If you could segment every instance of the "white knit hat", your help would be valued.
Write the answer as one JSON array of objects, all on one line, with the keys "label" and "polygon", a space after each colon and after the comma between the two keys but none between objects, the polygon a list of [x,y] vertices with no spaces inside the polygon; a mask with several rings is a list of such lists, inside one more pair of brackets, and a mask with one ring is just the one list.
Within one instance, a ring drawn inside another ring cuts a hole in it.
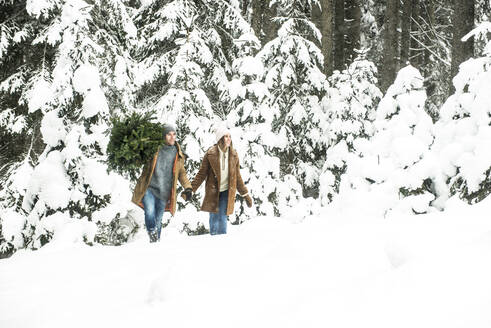
[{"label": "white knit hat", "polygon": [[218,125],[215,130],[216,142],[218,142],[223,136],[227,134],[231,134],[230,130],[229,130],[225,124],[220,124],[222,125]]}]

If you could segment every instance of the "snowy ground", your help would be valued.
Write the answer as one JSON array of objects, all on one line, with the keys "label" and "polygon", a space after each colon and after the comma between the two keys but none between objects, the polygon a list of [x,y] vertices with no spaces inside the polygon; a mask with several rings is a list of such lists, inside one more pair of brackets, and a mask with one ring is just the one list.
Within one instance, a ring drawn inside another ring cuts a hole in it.
[{"label": "snowy ground", "polygon": [[256,218],[238,227],[231,227],[229,235],[187,237],[168,232],[160,244],[149,244],[143,239],[121,247],[95,247],[50,245],[36,252],[24,251],[0,262],[0,327],[148,327],[154,325],[169,327],[373,327],[380,328],[491,327],[491,197],[472,208],[454,200],[445,213],[385,219],[365,219],[355,215],[330,212],[295,223],[284,219]]}]

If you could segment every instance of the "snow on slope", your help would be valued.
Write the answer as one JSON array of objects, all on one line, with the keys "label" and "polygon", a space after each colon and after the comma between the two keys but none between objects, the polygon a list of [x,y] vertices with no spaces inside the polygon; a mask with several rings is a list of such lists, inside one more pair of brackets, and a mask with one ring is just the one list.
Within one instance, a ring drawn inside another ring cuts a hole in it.
[{"label": "snow on slope", "polygon": [[169,327],[385,327],[446,327],[491,327],[491,221],[489,217],[491,202],[489,198],[472,207],[451,198],[447,211],[425,215],[376,219],[351,211],[349,216],[332,210],[296,223],[283,219],[259,217],[231,229],[229,235],[186,237],[167,229],[161,244],[148,244],[145,236],[131,244],[119,247],[49,244],[37,252],[19,251],[11,258],[0,261],[0,327],[144,327],[150,325]]}]

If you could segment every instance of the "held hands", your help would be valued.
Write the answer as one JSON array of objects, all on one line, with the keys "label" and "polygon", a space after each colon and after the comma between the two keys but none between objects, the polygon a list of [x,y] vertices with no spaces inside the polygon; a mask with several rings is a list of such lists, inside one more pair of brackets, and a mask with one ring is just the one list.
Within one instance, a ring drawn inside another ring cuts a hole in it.
[{"label": "held hands", "polygon": [[192,196],[192,190],[191,188],[187,188],[181,193],[181,197],[188,202],[191,200]]}]

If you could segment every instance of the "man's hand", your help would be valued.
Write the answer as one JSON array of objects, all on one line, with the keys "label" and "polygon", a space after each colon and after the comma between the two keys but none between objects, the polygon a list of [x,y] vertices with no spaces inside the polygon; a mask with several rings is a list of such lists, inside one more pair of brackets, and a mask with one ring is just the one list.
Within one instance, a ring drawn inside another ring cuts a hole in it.
[{"label": "man's hand", "polygon": [[192,189],[190,188],[186,188],[184,192],[181,193],[181,195],[185,200],[189,202],[191,200],[192,196]]},{"label": "man's hand", "polygon": [[245,197],[245,200],[248,207],[251,208],[253,204],[252,198],[247,194]]}]

